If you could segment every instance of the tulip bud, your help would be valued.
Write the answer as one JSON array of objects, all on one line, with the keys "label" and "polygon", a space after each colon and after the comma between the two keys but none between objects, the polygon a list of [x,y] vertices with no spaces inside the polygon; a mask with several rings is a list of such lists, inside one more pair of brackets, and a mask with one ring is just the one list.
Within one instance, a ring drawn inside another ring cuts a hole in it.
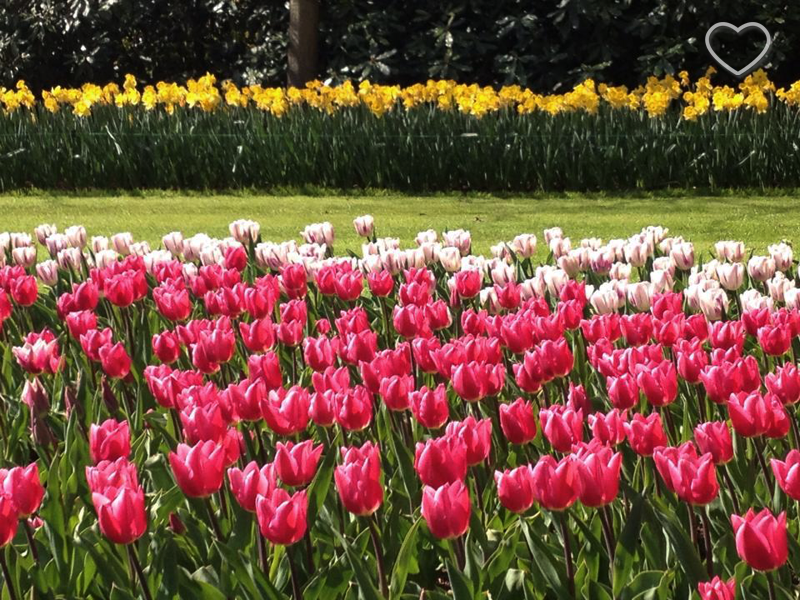
[{"label": "tulip bud", "polygon": [[661,418],[659,414],[655,412],[646,417],[636,413],[629,422],[624,424],[625,431],[631,447],[636,453],[642,456],[652,456],[655,448],[662,446],[666,446],[668,442],[666,435],[663,429]]},{"label": "tulip bud", "polygon": [[737,552],[740,558],[753,568],[760,571],[772,571],[782,566],[788,558],[788,549],[786,519],[786,513],[782,512],[777,518],[766,508],[757,514],[751,509],[743,516],[731,515],[731,522],[735,536]]},{"label": "tulip bud", "polygon": [[18,518],[27,518],[38,510],[41,504],[45,490],[40,481],[37,463],[32,463],[25,467],[16,467],[9,469],[0,469],[0,495],[7,497],[13,502]]},{"label": "tulip bud", "polygon": [[171,512],[169,516],[169,526],[172,531],[177,535],[183,535],[186,531],[186,526],[180,518],[177,513]]},{"label": "tulip bud", "polygon": [[768,248],[770,255],[778,271],[784,272],[790,269],[793,263],[793,252],[792,247],[784,243],[774,245],[770,245]]},{"label": "tulip bud", "polygon": [[223,479],[225,454],[223,446],[211,441],[200,441],[193,446],[179,444],[176,452],[170,452],[169,461],[177,483],[186,496],[200,498],[209,496],[220,489]]},{"label": "tulip bud", "polygon": [[56,285],[58,278],[58,265],[56,261],[50,260],[39,262],[36,266],[37,275],[43,284],[50,286]]},{"label": "tulip bud", "polygon": [[437,488],[447,483],[465,479],[467,471],[467,450],[465,444],[460,438],[449,434],[442,437],[430,439],[424,443],[418,442],[416,447],[414,467],[424,485]]},{"label": "tulip bud", "polygon": [[154,335],[152,339],[152,343],[153,351],[161,362],[165,364],[170,364],[176,361],[179,357],[181,353],[181,347],[180,342],[176,334],[170,331],[165,331],[161,333]]},{"label": "tulip bud", "polygon": [[38,377],[31,380],[26,380],[23,389],[21,397],[22,402],[28,406],[33,414],[44,415],[48,413],[50,409],[50,400],[44,387]]},{"label": "tulip bud", "polygon": [[123,379],[129,374],[131,367],[131,359],[122,343],[119,342],[115,344],[109,344],[100,348],[98,353],[100,357],[103,370],[109,377],[117,379]]},{"label": "tulip bud", "polygon": [[715,243],[715,251],[718,259],[733,262],[741,262],[745,255],[745,247],[743,242],[735,241],[719,241]]},{"label": "tulip bud", "polygon": [[90,448],[90,457],[95,464],[103,460],[113,461],[121,457],[127,458],[131,452],[129,426],[127,421],[118,422],[113,419],[108,419],[100,425],[92,424],[90,428],[89,442]]},{"label": "tulip bud", "polygon": [[461,480],[451,483],[447,483],[437,488],[427,486],[423,489],[422,508],[421,512],[432,534],[439,539],[453,539],[461,536],[468,530],[471,511],[469,491]]},{"label": "tulip bud", "polygon": [[16,278],[11,282],[9,291],[12,298],[18,305],[25,307],[33,305],[36,301],[38,297],[38,285],[34,276],[22,276]]},{"label": "tulip bud", "polygon": [[298,386],[294,386],[288,390],[281,388],[270,391],[266,399],[261,402],[262,415],[270,428],[279,435],[288,436],[301,432],[306,428],[309,420],[310,396],[307,390]]},{"label": "tulip bud", "polygon": [[800,452],[793,449],[787,455],[785,461],[781,461],[777,459],[772,459],[771,464],[772,470],[782,490],[790,497],[795,500],[800,500],[800,460]]},{"label": "tulip bud", "polygon": [[307,528],[307,514],[308,502],[306,490],[299,491],[290,496],[288,492],[281,488],[275,488],[267,496],[259,495],[256,501],[256,511],[259,527],[262,535],[273,544],[282,545],[290,545],[296,543],[305,535]]},{"label": "tulip bud", "polygon": [[478,421],[471,415],[459,422],[455,421],[448,424],[446,430],[446,434],[457,438],[463,442],[466,452],[466,461],[469,466],[474,466],[488,459],[491,448],[491,443],[492,421],[488,418]]},{"label": "tulip bud", "polygon": [[227,472],[228,476],[230,489],[240,506],[245,510],[252,513],[256,513],[256,500],[258,496],[269,496],[277,486],[274,465],[270,463],[260,468],[255,461],[251,461],[243,470],[236,468],[229,468]]},{"label": "tulip bud", "polygon": [[57,228],[55,224],[41,224],[34,228],[34,233],[39,243],[44,246],[46,243],[46,239],[57,232]]},{"label": "tulip bud", "polygon": [[457,248],[462,256],[466,256],[470,253],[471,245],[471,233],[462,229],[447,231],[442,233],[443,245]]},{"label": "tulip bud", "polygon": [[698,584],[698,592],[700,596],[700,600],[735,600],[736,596],[736,580],[732,578],[726,582],[716,576],[709,582],[702,582]]},{"label": "tulip bud", "polygon": [[596,441],[582,446],[577,453],[572,454],[574,468],[576,476],[576,487],[580,501],[587,507],[595,507],[604,506],[614,501],[618,494],[620,477],[622,455],[618,452],[614,453],[610,448]]},{"label": "tulip bud", "polygon": [[536,422],[532,410],[530,402],[526,402],[523,398],[518,398],[511,404],[504,404],[500,405],[500,420],[501,428],[508,441],[514,444],[524,444],[534,440],[536,433]]},{"label": "tulip bud", "polygon": [[682,243],[676,244],[670,249],[669,256],[680,271],[688,271],[694,266],[695,258],[695,254],[693,244],[686,242]]},{"label": "tulip bud", "polygon": [[278,442],[276,446],[275,467],[277,474],[285,485],[295,487],[308,485],[314,477],[323,448],[321,444],[314,447],[312,440],[307,440],[301,443],[296,444],[290,441],[285,443]]},{"label": "tulip bud", "polygon": [[676,493],[680,499],[693,505],[706,505],[715,499],[719,491],[719,486],[716,475],[716,471],[712,455],[707,453],[699,458],[692,442],[687,442],[679,447],[661,447],[654,450],[653,458],[656,466],[668,489]]},{"label": "tulip bud", "polygon": [[437,429],[443,426],[447,421],[449,417],[449,407],[446,390],[444,385],[440,384],[435,390],[431,390],[424,385],[419,391],[410,391],[409,398],[412,413],[417,421],[426,428],[433,429]]},{"label": "tulip bud", "polygon": [[337,489],[345,509],[354,514],[361,516],[368,516],[375,512],[383,502],[383,487],[380,482],[381,466],[379,448],[370,442],[366,442],[360,447],[341,448],[343,464],[337,467],[334,473],[334,477]]},{"label": "tulip bud", "polygon": [[356,232],[358,236],[368,238],[372,237],[374,234],[374,218],[370,215],[364,215],[354,219],[353,224]]},{"label": "tulip bud", "polygon": [[714,460],[715,464],[724,464],[730,461],[733,457],[733,447],[729,429],[727,423],[723,421],[721,422],[712,422],[702,423],[697,426],[694,431],[696,444],[702,453],[710,453]]},{"label": "tulip bud", "polygon": [[141,487],[109,487],[104,490],[92,493],[92,501],[98,516],[98,520],[101,532],[111,541],[118,544],[129,544],[143,535],[147,526],[147,519],[145,509],[144,492]]},{"label": "tulip bud", "polygon": [[617,445],[625,440],[625,430],[624,425],[627,421],[627,411],[620,412],[618,409],[614,409],[606,414],[600,413],[596,413],[588,415],[588,422],[592,432],[593,438],[602,444],[607,445]]},{"label": "tulip bud", "polygon": [[532,487],[533,483],[532,472],[529,466],[522,466],[512,470],[507,470],[503,472],[495,471],[494,476],[498,491],[498,497],[502,505],[508,510],[515,513],[522,513],[528,510],[532,505],[534,500]]},{"label": "tulip bud", "polygon": [[132,234],[129,232],[120,232],[111,236],[110,240],[110,244],[117,253],[124,256],[130,254],[130,246],[134,242]]},{"label": "tulip bud", "polygon": [[19,522],[16,508],[11,498],[4,495],[0,495],[0,550],[6,547],[13,539],[17,531]]},{"label": "tulip bud", "polygon": [[762,283],[768,280],[775,274],[776,268],[775,262],[772,258],[761,256],[752,256],[747,264],[747,271],[749,276],[754,280]]},{"label": "tulip bud", "polygon": [[558,462],[550,455],[543,455],[532,469],[532,486],[534,498],[543,508],[554,511],[562,511],[570,507],[577,498],[577,488],[578,482],[576,481],[574,459],[568,456]]}]

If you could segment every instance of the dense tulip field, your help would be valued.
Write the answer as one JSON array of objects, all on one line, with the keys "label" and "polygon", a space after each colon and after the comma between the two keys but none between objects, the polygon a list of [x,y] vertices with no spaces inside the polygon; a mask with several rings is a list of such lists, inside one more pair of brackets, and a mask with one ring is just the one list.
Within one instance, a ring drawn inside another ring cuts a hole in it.
[{"label": "dense tulip field", "polygon": [[648,79],[635,89],[587,80],[564,93],[542,93],[516,85],[497,88],[434,80],[405,87],[347,82],[333,87],[314,80],[301,89],[240,85],[208,75],[182,83],[161,81],[145,86],[130,74],[122,82],[34,91],[22,80],[9,89],[0,86],[0,191],[36,187],[46,189],[103,188],[226,189],[318,186],[347,189],[355,187],[420,191],[443,190],[527,191],[532,190],[595,190],[682,187],[800,187],[800,163],[794,146],[800,132],[797,115],[800,104],[800,82],[779,90],[763,71],[757,71],[734,87],[715,83],[713,67],[694,81],[687,72]]},{"label": "dense tulip field", "polygon": [[0,559],[4,598],[208,598],[365,598],[688,599],[715,600],[796,598],[800,571],[800,440],[796,406],[800,398],[800,293],[792,247],[783,241],[759,256],[736,241],[720,241],[711,253],[656,226],[625,239],[570,240],[558,227],[544,231],[547,260],[536,265],[537,236],[527,233],[493,247],[491,257],[472,255],[469,231],[420,231],[414,248],[401,249],[398,239],[377,237],[372,216],[353,221],[364,242],[360,254],[334,252],[334,230],[327,222],[309,225],[301,233],[304,243],[263,241],[257,222],[234,221],[227,239],[168,232],[158,250],[126,233],[88,238],[85,228],[41,225],[32,233],[0,233],[0,400]]}]

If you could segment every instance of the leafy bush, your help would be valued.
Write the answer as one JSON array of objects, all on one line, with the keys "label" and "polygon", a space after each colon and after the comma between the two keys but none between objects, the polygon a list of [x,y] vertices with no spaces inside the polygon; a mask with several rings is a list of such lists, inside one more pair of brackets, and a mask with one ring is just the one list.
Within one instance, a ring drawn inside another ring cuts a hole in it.
[{"label": "leafy bush", "polygon": [[[661,75],[685,68],[696,74],[712,62],[703,44],[704,33],[712,23],[759,21],[774,34],[775,44],[771,59],[772,77],[783,84],[800,78],[800,67],[790,58],[800,35],[800,15],[783,0],[754,0],[732,3],[721,0],[634,2],[615,0],[458,0],[432,3],[421,0],[390,2],[374,0],[321,0],[320,76],[338,81],[348,78],[407,84],[437,77],[495,85],[516,83],[544,91],[569,87],[590,75],[598,80],[636,85],[649,74]],[[37,90],[58,85],[78,85],[86,81],[119,79],[127,72],[137,73],[146,81],[185,79],[210,71],[243,83],[284,84],[288,10],[285,2],[266,3],[255,0],[195,0],[180,2],[153,0],[11,0],[0,5],[0,86],[23,77]],[[753,51],[745,46],[732,49],[733,62],[741,61]]]}]

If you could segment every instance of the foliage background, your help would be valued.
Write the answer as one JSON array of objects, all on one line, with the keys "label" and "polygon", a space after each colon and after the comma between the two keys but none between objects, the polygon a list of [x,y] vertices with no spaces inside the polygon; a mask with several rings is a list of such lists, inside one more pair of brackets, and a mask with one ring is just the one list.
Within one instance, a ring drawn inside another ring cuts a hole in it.
[{"label": "foliage background", "polygon": [[[557,91],[591,76],[600,81],[636,85],[650,74],[661,75],[687,68],[695,75],[711,62],[702,40],[706,30],[717,21],[739,24],[756,19],[774,34],[774,48],[768,63],[771,78],[781,86],[800,78],[800,64],[790,59],[800,44],[800,15],[791,2],[778,0],[708,1],[680,0],[447,0],[432,3],[425,0],[321,0],[320,77],[335,80],[368,78],[376,82],[408,84],[431,78],[452,78],[465,83],[525,85],[541,91]],[[120,80],[128,71],[143,81],[181,80],[208,72],[243,83],[285,84],[288,6],[280,0],[52,0],[6,0],[0,4],[0,86],[24,78],[34,89]],[[732,62],[744,62],[753,52],[746,42],[731,49]]]}]

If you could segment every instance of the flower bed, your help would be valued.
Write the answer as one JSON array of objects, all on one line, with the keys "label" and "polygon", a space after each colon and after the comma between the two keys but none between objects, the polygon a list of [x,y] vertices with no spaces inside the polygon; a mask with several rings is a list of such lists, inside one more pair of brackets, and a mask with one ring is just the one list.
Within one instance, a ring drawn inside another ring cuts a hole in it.
[{"label": "flower bed", "polygon": [[686,74],[651,79],[635,90],[586,81],[564,94],[539,94],[515,85],[498,89],[438,80],[406,87],[348,83],[333,88],[314,81],[305,89],[264,88],[257,85],[241,87],[206,76],[183,85],[165,82],[142,88],[130,74],[121,86],[85,84],[81,89],[56,88],[36,95],[21,81],[10,91],[0,87],[0,191],[23,188],[160,188],[217,189],[313,185],[337,188],[368,187],[418,191],[437,190],[579,190],[684,187],[800,187],[795,145],[800,84],[777,90],[762,70],[750,76],[736,88],[712,85],[710,73],[692,83]]},{"label": "flower bed", "polygon": [[[257,222],[236,220],[225,240],[168,233],[157,250],[125,233],[88,239],[85,228],[42,225],[33,234],[1,234],[0,315],[2,469],[0,473],[0,559],[7,597],[20,598],[32,589],[43,595],[90,598],[163,597],[245,598],[422,597],[632,598],[639,597],[733,599],[736,586],[744,598],[777,598],[793,589],[800,557],[797,547],[800,451],[795,405],[800,398],[797,267],[790,245],[776,243],[765,256],[750,255],[742,242],[718,242],[714,259],[701,263],[691,243],[653,226],[626,240],[570,240],[558,227],[544,232],[548,264],[534,265],[537,237],[528,233],[492,247],[492,257],[472,256],[469,231],[420,232],[414,248],[400,249],[397,239],[376,237],[373,218],[364,215],[353,222],[364,241],[361,257],[334,253],[334,230],[327,222],[307,226],[302,243],[262,241]],[[52,258],[37,263],[37,241]]]}]

